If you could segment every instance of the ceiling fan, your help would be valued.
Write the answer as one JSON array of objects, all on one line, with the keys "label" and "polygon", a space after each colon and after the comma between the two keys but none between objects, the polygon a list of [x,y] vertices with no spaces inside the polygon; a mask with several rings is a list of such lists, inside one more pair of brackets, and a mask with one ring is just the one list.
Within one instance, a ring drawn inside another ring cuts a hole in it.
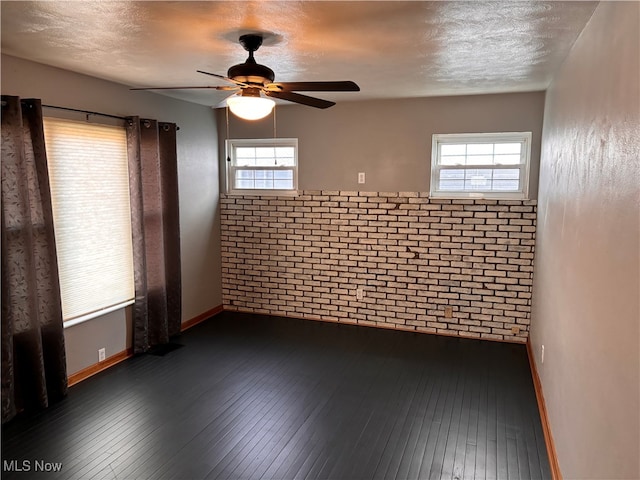
[{"label": "ceiling fan", "polygon": [[[359,86],[352,81],[283,82],[274,82],[275,74],[269,67],[257,63],[254,57],[254,53],[263,44],[263,36],[259,34],[246,34],[239,37],[239,42],[250,55],[244,63],[232,66],[228,71],[226,76],[199,70],[197,72],[224,80],[234,85],[222,86],[196,86],[132,88],[131,90],[207,89],[212,89],[226,91],[236,91],[237,93],[227,99],[227,104],[233,113],[243,118],[252,120],[262,118],[269,114],[276,102],[261,95],[322,109],[334,106],[335,102],[296,93],[302,91],[318,91],[337,92],[360,91]],[[243,113],[247,108],[252,111]]]}]

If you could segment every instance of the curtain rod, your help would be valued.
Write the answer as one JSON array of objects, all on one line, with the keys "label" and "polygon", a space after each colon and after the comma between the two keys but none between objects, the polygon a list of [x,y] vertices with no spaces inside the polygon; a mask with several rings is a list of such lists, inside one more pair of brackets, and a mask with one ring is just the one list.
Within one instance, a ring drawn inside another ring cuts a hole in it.
[{"label": "curtain rod", "polygon": [[101,116],[118,119],[123,120],[127,120],[127,117],[118,116],[109,114],[102,113],[98,112],[72,108],[50,105],[43,104],[42,106],[48,108],[58,109],[67,111],[71,111],[75,112]]},{"label": "curtain rod", "polygon": [[[122,120],[128,120],[129,117],[125,117],[92,111],[71,108],[44,104],[41,107],[57,109],[81,113],[84,113],[88,115],[95,115],[112,118]],[[176,125],[176,130],[180,130],[180,127]]]}]

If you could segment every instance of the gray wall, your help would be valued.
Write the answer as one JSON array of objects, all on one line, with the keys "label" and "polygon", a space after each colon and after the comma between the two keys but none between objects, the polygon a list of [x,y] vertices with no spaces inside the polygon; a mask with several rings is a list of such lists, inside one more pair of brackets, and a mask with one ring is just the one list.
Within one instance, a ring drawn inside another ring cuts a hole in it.
[{"label": "gray wall", "polygon": [[[531,342],[541,380],[562,474],[565,479],[640,479],[640,439],[639,271],[640,257],[639,229],[640,85],[640,2],[601,2],[547,92],[543,134],[534,283]],[[544,364],[541,360],[541,345],[545,347]]]},{"label": "gray wall", "polygon": [[[125,86],[4,55],[2,59],[2,93],[42,99],[43,103],[118,115],[136,115],[177,123],[180,127],[177,137],[182,264],[183,310],[183,321],[189,320],[221,304],[220,265],[218,155],[217,129],[214,113],[210,108],[147,92],[131,92]],[[105,346],[107,357],[124,350],[131,345],[129,313],[123,310],[66,329],[68,374],[74,373],[97,362],[97,350]]]},{"label": "gray wall", "polygon": [[[544,99],[544,92],[508,94],[342,102],[326,110],[294,105],[276,106],[277,132],[278,137],[296,137],[299,142],[299,188],[303,190],[336,190],[386,192],[403,191],[424,192],[429,190],[432,133],[473,133],[519,131],[532,131],[532,138],[530,198],[536,198]],[[241,120],[229,113],[229,138],[268,138],[273,136],[273,117],[254,122]],[[219,109],[218,113],[219,137],[221,141],[220,159],[224,159],[224,140],[226,136],[225,109]],[[366,172],[366,185],[357,184],[357,172]],[[221,175],[225,171],[222,162]]]}]

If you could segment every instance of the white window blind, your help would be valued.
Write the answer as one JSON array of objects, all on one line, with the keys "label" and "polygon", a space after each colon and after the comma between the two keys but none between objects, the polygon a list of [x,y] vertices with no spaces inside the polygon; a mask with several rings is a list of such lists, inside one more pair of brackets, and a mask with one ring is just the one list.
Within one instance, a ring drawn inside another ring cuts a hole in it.
[{"label": "white window blind", "polygon": [[433,134],[431,182],[431,196],[448,198],[465,197],[473,197],[499,199],[504,198],[526,198],[528,190],[531,132],[509,132],[508,133],[474,134]]},{"label": "white window blind", "polygon": [[130,301],[134,296],[133,268],[126,131],[121,127],[91,124],[52,118],[44,118],[44,129],[50,179],[55,234],[59,268],[63,315],[65,322],[79,319]]},{"label": "white window blind", "polygon": [[297,193],[297,139],[275,138],[277,139],[237,139],[227,140],[228,160],[227,165],[228,193],[269,195],[292,194]]}]

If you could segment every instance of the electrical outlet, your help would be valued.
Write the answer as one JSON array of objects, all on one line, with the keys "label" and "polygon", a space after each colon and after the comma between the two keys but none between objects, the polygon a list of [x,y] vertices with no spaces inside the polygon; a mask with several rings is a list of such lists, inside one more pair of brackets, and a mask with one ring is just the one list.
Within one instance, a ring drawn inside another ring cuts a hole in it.
[{"label": "electrical outlet", "polygon": [[98,361],[100,362],[105,360],[106,356],[106,352],[105,348],[100,348],[98,351]]},{"label": "electrical outlet", "polygon": [[362,288],[357,288],[356,291],[356,299],[358,300],[362,300],[364,296],[364,292]]},{"label": "electrical outlet", "polygon": [[365,172],[361,172],[359,173],[358,174],[358,183],[360,184],[364,184],[365,182]]},{"label": "electrical outlet", "polygon": [[541,364],[545,363],[544,362],[545,347],[543,344],[541,347]]},{"label": "electrical outlet", "polygon": [[447,306],[444,310],[444,314],[445,318],[452,318],[453,314],[453,309],[451,306]]}]

